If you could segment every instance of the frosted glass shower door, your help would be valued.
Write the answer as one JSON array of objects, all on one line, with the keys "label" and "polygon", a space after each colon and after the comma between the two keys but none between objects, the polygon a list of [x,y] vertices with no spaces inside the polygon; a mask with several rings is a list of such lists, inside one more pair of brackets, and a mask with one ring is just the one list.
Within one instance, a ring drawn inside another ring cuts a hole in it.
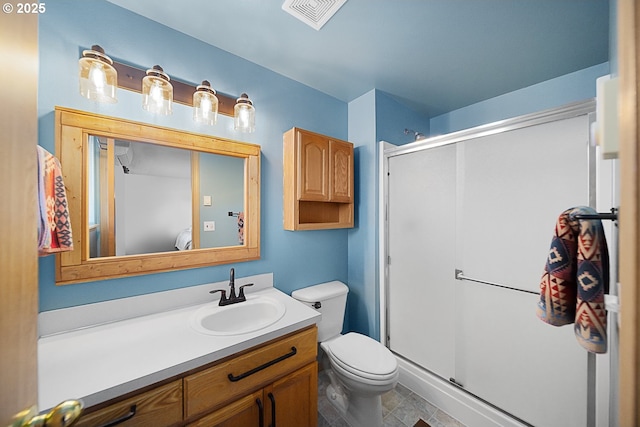
[{"label": "frosted glass shower door", "polygon": [[[547,116],[539,120],[523,120],[510,127],[502,125],[495,130],[453,134],[449,140],[435,138],[440,144],[425,145],[397,152],[388,157],[387,226],[387,327],[389,348],[397,354],[447,381],[451,378],[470,394],[531,425],[549,427],[582,427],[588,424],[588,354],[576,341],[572,326],[552,327],[536,317],[539,286],[556,220],[565,209],[588,204],[595,193],[595,160],[589,147],[589,117],[586,113],[577,115]],[[456,279],[456,270],[461,270],[466,277],[502,285],[509,288]]]},{"label": "frosted glass shower door", "polygon": [[557,328],[540,321],[535,314],[540,282],[557,217],[567,208],[589,204],[588,133],[587,115],[538,125],[459,143],[459,191],[462,195],[459,210],[458,268],[463,270],[465,276],[505,285],[519,290],[505,289],[468,281],[457,281],[457,301],[456,310],[459,321],[456,331],[456,379],[470,392],[536,426],[559,427],[581,427],[586,425],[587,407],[587,352],[576,343],[572,326]]},{"label": "frosted glass shower door", "polygon": [[389,342],[391,350],[445,378],[453,377],[455,362],[454,344],[455,336],[455,319],[454,315],[455,287],[454,278],[455,258],[456,148],[452,145],[389,158],[388,253],[390,257],[388,298]]}]

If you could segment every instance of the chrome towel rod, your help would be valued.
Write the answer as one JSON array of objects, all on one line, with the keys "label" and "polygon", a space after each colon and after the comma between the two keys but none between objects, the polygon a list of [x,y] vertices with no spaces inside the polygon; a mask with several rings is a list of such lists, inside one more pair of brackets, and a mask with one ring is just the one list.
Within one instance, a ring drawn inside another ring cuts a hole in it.
[{"label": "chrome towel rod", "polygon": [[[458,280],[465,280],[498,287],[521,292],[539,295],[539,292],[530,291],[516,288],[492,282],[471,278],[464,275],[462,270],[456,269],[455,272],[455,278]],[[620,313],[620,308],[619,297],[616,295],[605,294],[605,307],[607,311],[616,313]]]},{"label": "chrome towel rod", "polygon": [[530,291],[512,287],[496,283],[477,279],[468,277],[464,275],[462,270],[456,269],[455,272],[455,280],[465,280],[479,283],[493,286],[498,287],[530,294],[539,295],[539,292]]}]

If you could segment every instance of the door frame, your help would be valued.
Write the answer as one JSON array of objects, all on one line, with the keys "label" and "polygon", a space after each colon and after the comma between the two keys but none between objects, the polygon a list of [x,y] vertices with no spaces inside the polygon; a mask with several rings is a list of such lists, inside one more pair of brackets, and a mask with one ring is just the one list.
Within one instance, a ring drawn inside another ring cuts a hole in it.
[{"label": "door frame", "polygon": [[0,271],[2,275],[0,286],[0,391],[0,426],[10,425],[14,415],[25,410],[37,411],[38,388],[37,361],[38,269],[37,238],[37,171],[36,150],[38,134],[37,92],[38,82],[38,19],[36,14],[18,14],[14,13],[0,13],[0,48],[11,62],[4,61],[1,69],[3,85],[3,101],[0,107],[0,127],[3,131],[0,144],[0,181],[6,184],[2,187],[2,208],[0,212],[0,226],[2,237],[0,241]]}]

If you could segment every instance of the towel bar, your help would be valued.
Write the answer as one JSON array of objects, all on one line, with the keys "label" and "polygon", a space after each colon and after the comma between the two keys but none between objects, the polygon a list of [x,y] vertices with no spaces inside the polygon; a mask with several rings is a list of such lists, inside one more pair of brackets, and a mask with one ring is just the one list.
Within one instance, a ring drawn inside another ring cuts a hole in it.
[{"label": "towel bar", "polygon": [[530,291],[512,287],[496,283],[468,277],[464,275],[462,270],[456,269],[455,272],[455,276],[456,280],[465,280],[479,283],[493,286],[498,287],[530,294],[539,295],[539,292]]},{"label": "towel bar", "polygon": [[[496,283],[468,277],[464,275],[462,270],[456,269],[455,272],[455,280],[465,280],[498,287],[521,292],[539,295],[539,292],[530,291],[516,288]],[[605,294],[605,307],[608,312],[618,313],[620,310],[619,297],[616,295]]]},{"label": "towel bar", "polygon": [[611,208],[610,213],[599,213],[592,215],[585,214],[583,215],[576,215],[575,218],[580,219],[591,219],[610,220],[617,224],[618,216],[617,212],[617,208]]}]

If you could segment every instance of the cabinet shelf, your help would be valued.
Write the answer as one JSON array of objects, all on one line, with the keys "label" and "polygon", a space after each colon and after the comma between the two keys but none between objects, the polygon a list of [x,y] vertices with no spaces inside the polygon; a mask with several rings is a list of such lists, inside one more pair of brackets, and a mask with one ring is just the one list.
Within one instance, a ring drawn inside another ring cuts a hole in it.
[{"label": "cabinet shelf", "polygon": [[352,219],[353,213],[353,205],[348,203],[323,202],[305,201],[298,201],[298,219],[297,223],[298,229],[342,228],[353,227]]}]

